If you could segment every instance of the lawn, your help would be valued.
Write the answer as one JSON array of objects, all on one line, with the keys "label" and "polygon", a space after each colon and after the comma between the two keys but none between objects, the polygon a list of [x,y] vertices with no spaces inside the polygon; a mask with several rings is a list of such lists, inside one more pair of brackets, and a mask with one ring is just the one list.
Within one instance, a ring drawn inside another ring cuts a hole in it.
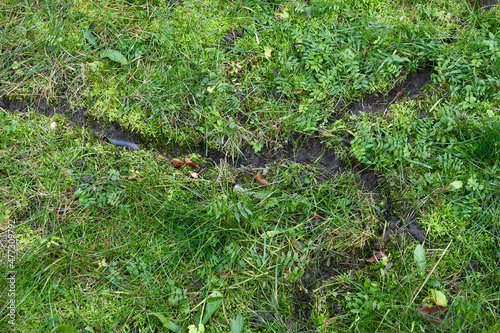
[{"label": "lawn", "polygon": [[495,1],[313,0],[309,1],[67,0],[2,0],[0,9],[0,332],[232,332],[500,332],[500,9]]}]

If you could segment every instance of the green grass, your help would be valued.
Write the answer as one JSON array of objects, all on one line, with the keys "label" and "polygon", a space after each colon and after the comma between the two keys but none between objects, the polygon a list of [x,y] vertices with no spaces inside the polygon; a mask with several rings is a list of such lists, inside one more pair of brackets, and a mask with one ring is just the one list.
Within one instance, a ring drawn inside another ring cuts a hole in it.
[{"label": "green grass", "polygon": [[[242,314],[245,332],[414,332],[418,331],[467,332],[499,330],[500,182],[499,123],[500,82],[499,9],[483,11],[467,1],[418,1],[408,5],[400,1],[159,1],[31,1],[5,0],[0,6],[0,101],[17,100],[35,103],[41,99],[56,107],[63,97],[73,111],[84,107],[91,123],[115,123],[140,135],[150,148],[132,152],[98,139],[89,128],[76,128],[62,115],[47,119],[30,106],[25,114],[0,110],[0,174],[1,304],[0,332],[49,332],[60,324],[70,324],[82,332],[166,332],[169,320],[185,329],[204,320],[208,332],[230,332],[232,320]],[[249,150],[293,148],[300,139],[318,137],[344,161],[344,172],[333,173],[316,164],[276,159],[263,168],[227,164],[194,153],[193,146],[220,151],[228,163]],[[371,95],[386,94],[424,64],[435,69],[418,99],[401,98],[377,114],[348,115],[349,105]],[[382,262],[367,264],[363,260],[373,256],[373,244],[390,226],[383,209],[400,220],[387,247],[389,267]],[[434,323],[421,317],[417,308],[432,303],[432,289],[445,293],[449,317]],[[413,215],[429,233],[423,246],[427,265],[422,273],[413,256],[418,242],[406,232]],[[177,170],[157,152],[182,151],[193,161],[204,169],[195,179],[188,165]],[[363,187],[358,171],[374,172],[383,180],[377,189]],[[9,235],[18,241],[15,261],[7,253]],[[8,271],[16,270],[15,297],[9,295]],[[10,325],[7,306],[16,299],[16,325]],[[223,36],[236,29],[245,33],[231,44],[224,41]],[[265,186],[253,180],[259,171],[270,184]],[[468,270],[475,260],[477,271]]]}]

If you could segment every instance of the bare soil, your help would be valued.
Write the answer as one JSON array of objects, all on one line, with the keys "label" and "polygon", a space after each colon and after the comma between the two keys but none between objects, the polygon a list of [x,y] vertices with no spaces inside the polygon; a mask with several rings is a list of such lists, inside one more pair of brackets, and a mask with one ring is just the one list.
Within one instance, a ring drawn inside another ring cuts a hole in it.
[{"label": "bare soil", "polygon": [[[205,147],[192,147],[188,150],[174,148],[165,154],[168,158],[177,158],[193,153],[197,153],[208,158],[214,164],[219,164],[222,159],[234,167],[262,168],[270,164],[285,161],[292,161],[306,165],[317,166],[326,171],[324,179],[335,176],[336,172],[351,172],[356,174],[364,192],[381,194],[385,187],[385,180],[374,172],[359,165],[353,169],[347,167],[345,163],[317,137],[298,137],[294,142],[278,147],[264,147],[258,154],[251,148],[242,148],[243,157],[230,162],[222,151],[214,150],[205,151]],[[344,257],[319,251],[314,264],[309,266],[299,281],[291,283],[291,297],[294,305],[292,317],[286,319],[291,331],[314,332],[314,326],[310,320],[314,302],[314,291],[321,283],[350,270],[362,269],[359,259],[363,259],[363,253],[352,254],[352,257]],[[71,109],[64,98],[55,105],[49,105],[45,100],[31,101],[13,101],[0,95],[0,107],[13,112],[27,112],[31,110],[49,117],[58,114],[63,114],[77,127],[91,127],[96,141],[110,138],[139,144],[146,149],[155,148],[148,146],[140,135],[125,130],[117,123],[101,124],[88,118],[85,109]],[[369,96],[360,101],[352,103],[347,109],[352,115],[362,112],[382,112],[398,98],[416,98],[423,93],[422,89],[429,81],[434,70],[431,66],[422,65],[420,69],[409,76],[407,80],[396,86],[385,95]],[[396,233],[405,232],[420,242],[425,241],[425,230],[420,229],[416,217],[407,222],[399,218],[390,210],[383,213],[383,218],[387,219],[389,227],[385,232],[381,230],[381,235],[365,253],[382,250]],[[267,313],[259,313],[252,321],[251,325],[255,327],[265,327],[265,322],[274,319],[271,311]],[[338,301],[331,299],[328,305],[330,318],[339,315],[346,311]],[[239,36],[235,33],[229,33],[224,40],[229,43]],[[196,281],[193,278],[193,284],[198,288]]]}]

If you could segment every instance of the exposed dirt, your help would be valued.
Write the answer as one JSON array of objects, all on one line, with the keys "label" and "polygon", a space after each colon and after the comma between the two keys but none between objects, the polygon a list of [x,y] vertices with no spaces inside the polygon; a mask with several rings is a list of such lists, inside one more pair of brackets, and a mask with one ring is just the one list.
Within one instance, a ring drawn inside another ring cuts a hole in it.
[{"label": "exposed dirt", "polygon": [[279,149],[264,149],[257,154],[254,150],[250,149],[243,150],[244,158],[238,162],[255,167],[261,167],[274,161],[286,159],[291,160],[297,163],[302,163],[311,164],[316,163],[331,171],[339,171],[343,165],[341,160],[337,158],[333,151],[327,149],[327,147],[317,138],[308,138],[299,143],[295,148],[291,144]]},{"label": "exposed dirt", "polygon": [[366,169],[362,171],[358,171],[355,169],[354,171],[359,175],[359,179],[358,179],[361,183],[365,192],[372,192],[379,193],[384,184],[384,178],[379,176],[373,171],[369,169]]},{"label": "exposed dirt", "polygon": [[86,123],[85,109],[70,110],[66,99],[63,98],[59,100],[58,104],[55,106],[49,106],[46,101],[42,99],[37,102],[33,102],[9,100],[2,96],[0,99],[0,107],[10,111],[26,112],[30,109],[35,110],[35,112],[39,113],[47,117],[51,117],[56,114],[63,114],[74,124],[81,127],[85,125]]},{"label": "exposed dirt", "polygon": [[[359,269],[359,263],[353,258],[340,258],[334,255],[323,253],[318,256],[318,261],[306,270],[299,281],[294,288],[293,299],[294,306],[293,313],[294,318],[298,331],[305,332],[314,332],[310,319],[314,302],[314,290],[318,288],[321,282],[327,281],[334,277],[344,274],[347,270]],[[329,299],[327,304],[330,318],[341,314],[345,312],[342,306],[334,300]]]},{"label": "exposed dirt", "polygon": [[[330,171],[338,172],[343,169],[343,162],[317,138],[306,138],[300,140],[296,140],[296,144],[290,144],[280,147],[262,149],[258,154],[251,148],[242,148],[243,157],[231,162],[236,166],[262,167],[279,160],[290,160],[297,163],[312,164],[318,164]],[[43,98],[35,102],[21,101],[12,101],[0,95],[0,107],[11,111],[26,112],[31,109],[48,117],[58,114],[64,114],[75,125],[81,127],[91,127],[97,138],[108,138],[125,141],[141,145],[146,148],[145,141],[137,134],[123,129],[118,123],[100,124],[87,118],[84,108],[74,110],[70,109],[65,99],[61,99],[56,106],[50,106]],[[376,112],[386,108],[397,99],[406,97],[415,98],[422,93],[421,89],[430,79],[433,68],[424,64],[402,84],[395,87],[386,95],[370,96],[352,105],[349,109],[349,113],[356,114],[363,112]],[[220,159],[225,157],[224,153],[213,149],[206,151],[205,147],[197,146],[187,150],[175,149],[169,151],[166,155],[173,158],[194,152],[207,157],[218,163]],[[359,181],[363,183],[364,190],[375,191],[381,186],[382,180],[374,173],[365,171],[360,174]],[[230,31],[223,39],[227,44],[244,35],[244,31]]]},{"label": "exposed dirt", "polygon": [[349,113],[357,115],[362,112],[377,112],[385,110],[387,108],[398,99],[407,98],[413,99],[423,94],[422,88],[426,83],[430,81],[431,76],[434,71],[433,67],[424,63],[417,71],[412,74],[401,84],[396,86],[390,90],[388,94],[385,95],[381,94],[367,97],[356,103],[348,107]]},{"label": "exposed dirt", "polygon": [[93,133],[100,138],[108,138],[130,142],[136,144],[143,144],[143,140],[141,139],[140,135],[132,133],[123,129],[118,123],[115,122],[108,125],[102,125],[95,122],[92,126]]},{"label": "exposed dirt", "polygon": [[484,11],[488,11],[494,7],[498,4],[498,0],[480,0],[478,1],[474,0],[474,1],[479,8]]},{"label": "exposed dirt", "polygon": [[227,34],[222,37],[223,42],[227,43],[228,44],[235,42],[236,39],[239,38],[243,37],[244,33],[244,31],[239,31],[235,30],[235,31],[228,32]]},{"label": "exposed dirt", "polygon": [[[290,160],[298,163],[313,164],[317,164],[331,171],[339,171],[342,167],[342,161],[317,138],[306,138],[298,141],[298,145],[290,144],[276,149],[268,148],[263,148],[258,154],[252,148],[242,149],[243,155],[244,156],[233,162],[235,166],[240,166],[263,167],[278,160]],[[49,106],[45,100],[39,100],[38,102],[16,101],[12,101],[0,96],[0,107],[10,111],[25,112],[32,110],[40,114],[50,117],[56,114],[64,114],[75,126],[82,127],[91,127],[93,132],[98,139],[110,138],[129,142],[145,146],[144,141],[139,135],[123,129],[118,123],[102,124],[90,121],[85,114],[85,109],[71,110],[67,105],[66,100],[62,99],[56,106]],[[182,149],[173,149],[168,152],[167,156],[172,158],[182,156],[191,153],[196,153],[209,158],[218,163],[220,159],[225,157],[224,153],[220,151],[211,149],[207,152],[203,146],[192,147],[189,151]]]},{"label": "exposed dirt", "polygon": [[[362,185],[363,191],[370,193],[381,193],[385,185],[384,179],[371,170],[358,168],[347,169],[339,158],[318,138],[299,138],[292,143],[277,147],[264,147],[258,154],[251,148],[242,149],[243,157],[235,161],[229,160],[223,152],[211,149],[206,151],[204,146],[192,147],[188,150],[184,149],[174,148],[165,154],[169,158],[177,158],[185,156],[191,153],[197,153],[208,158],[216,164],[222,159],[235,167],[241,167],[262,168],[269,164],[286,160],[309,165],[319,165],[332,175],[338,172],[352,172],[358,175],[358,180]],[[322,283],[351,269],[360,269],[359,262],[356,258],[342,258],[331,254],[321,253],[316,258],[317,262],[307,269],[299,281],[292,287],[293,309],[292,317],[287,320],[289,331],[314,332],[314,328],[310,320],[314,302],[314,290]],[[85,109],[71,110],[63,98],[54,106],[49,106],[43,99],[36,102],[16,101],[10,101],[4,97],[0,97],[0,107],[10,111],[25,112],[32,110],[40,114],[50,117],[56,114],[64,114],[77,127],[91,127],[97,141],[109,138],[140,144],[142,148],[149,148],[139,135],[125,130],[117,123],[102,125],[88,119],[85,113]],[[400,92],[404,91],[405,97],[414,98],[420,94],[422,86],[429,80],[433,70],[429,67],[425,67],[415,73],[401,85],[391,90],[388,95],[369,97],[353,105],[350,109],[352,113],[367,112],[376,112],[388,107]],[[421,243],[425,238],[425,230],[419,229],[417,220],[411,220],[407,226],[403,226],[400,220],[395,217],[391,217],[388,230],[379,239],[374,242],[373,249],[378,250],[384,249],[391,240],[391,235],[397,232],[395,227],[404,228]],[[261,313],[252,320],[252,325],[258,327],[266,327],[265,323],[276,319],[271,315],[272,311],[268,313]],[[341,305],[334,299],[328,299],[329,316],[334,317],[345,312]],[[193,288],[201,288],[199,281],[193,279]]]},{"label": "exposed dirt", "polygon": [[65,115],[72,124],[78,127],[91,127],[95,135],[99,138],[109,137],[109,138],[141,144],[142,141],[139,135],[126,131],[117,122],[106,125],[101,125],[97,123],[92,123],[87,117],[85,108],[73,109],[67,104],[67,100],[62,97],[55,106],[49,105],[43,98],[35,102],[9,100],[4,97],[0,97],[0,108],[10,111],[15,111],[24,113],[32,110],[37,113],[50,117],[61,114],[61,115]]}]

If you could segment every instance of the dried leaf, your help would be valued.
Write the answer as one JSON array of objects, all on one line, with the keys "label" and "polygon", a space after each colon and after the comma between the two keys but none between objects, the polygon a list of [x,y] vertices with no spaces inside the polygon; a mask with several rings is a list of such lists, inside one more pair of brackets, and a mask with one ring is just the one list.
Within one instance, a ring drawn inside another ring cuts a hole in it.
[{"label": "dried leaf", "polygon": [[268,185],[269,183],[268,184],[267,180],[263,179],[259,171],[256,177],[256,181],[264,185]]},{"label": "dried leaf", "polygon": [[164,159],[165,160],[169,160],[167,158],[162,155],[158,153],[156,153],[157,158]]},{"label": "dried leaf", "polygon": [[424,93],[421,92],[418,92],[414,93],[410,95],[410,99],[414,99],[418,97]]},{"label": "dried leaf", "polygon": [[67,170],[65,170],[60,173],[63,175],[68,175],[72,173],[74,171],[70,169]]},{"label": "dried leaf", "polygon": [[75,189],[71,187],[65,190],[65,195],[67,198],[71,198],[76,189]]},{"label": "dried leaf", "polygon": [[178,159],[172,159],[172,163],[175,168],[178,168],[185,164],[186,163]]},{"label": "dried leaf", "polygon": [[443,310],[444,308],[440,306],[434,306],[432,307],[424,305],[424,306],[421,307],[423,308],[419,308],[418,311],[425,314],[429,314],[431,315],[439,312]]},{"label": "dried leaf", "polygon": [[433,194],[440,193],[446,191],[448,191],[452,189],[452,186],[443,186],[445,187],[438,188],[433,190],[432,193]]},{"label": "dried leaf", "polygon": [[189,158],[185,158],[185,162],[184,162],[185,164],[193,167],[197,167],[198,165],[197,163],[193,163]]},{"label": "dried leaf", "polygon": [[379,259],[386,256],[385,252],[383,251],[378,251],[380,252],[375,252],[375,253],[372,257],[368,259],[364,259],[365,263],[374,263],[378,261],[378,259]]},{"label": "dried leaf", "polygon": [[367,52],[371,47],[372,46],[367,46],[363,52],[362,58],[364,59],[366,56]]},{"label": "dried leaf", "polygon": [[[432,306],[423,305],[422,307],[417,309],[419,311],[418,314],[420,317],[424,318],[434,325],[439,326],[447,324],[445,320],[449,310],[445,307],[437,306]],[[449,323],[453,323],[454,319],[449,317],[448,320]]]},{"label": "dried leaf", "polygon": [[198,173],[191,171],[189,172],[191,177],[194,178],[198,178]]}]

